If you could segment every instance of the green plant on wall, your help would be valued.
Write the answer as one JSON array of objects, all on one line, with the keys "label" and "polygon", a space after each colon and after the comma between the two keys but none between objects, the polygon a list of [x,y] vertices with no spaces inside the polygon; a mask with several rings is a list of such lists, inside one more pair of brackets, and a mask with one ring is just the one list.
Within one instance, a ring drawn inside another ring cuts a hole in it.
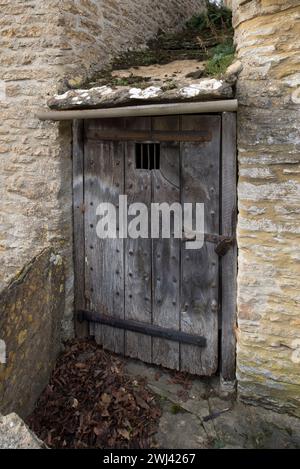
[{"label": "green plant on wall", "polygon": [[200,15],[196,15],[191,18],[186,24],[187,28],[190,28],[201,32],[209,31],[213,34],[217,34],[219,36],[223,34],[232,36],[233,32],[232,19],[232,14],[231,10],[222,5],[217,5],[207,0],[206,5],[206,11]]},{"label": "green plant on wall", "polygon": [[235,49],[232,41],[230,40],[222,44],[222,43],[215,47],[211,49],[209,53],[210,57],[207,61],[205,71],[206,75],[213,76],[219,76],[223,74],[226,70],[229,65],[233,62],[235,54]]},{"label": "green plant on wall", "polygon": [[232,13],[229,9],[222,5],[217,5],[214,3],[207,1],[207,8],[205,12],[200,15],[192,17],[188,22],[186,27],[198,32],[200,36],[209,38],[213,46],[207,50],[208,59],[206,65],[205,74],[208,76],[221,76],[229,65],[233,62],[235,51],[233,40]]}]

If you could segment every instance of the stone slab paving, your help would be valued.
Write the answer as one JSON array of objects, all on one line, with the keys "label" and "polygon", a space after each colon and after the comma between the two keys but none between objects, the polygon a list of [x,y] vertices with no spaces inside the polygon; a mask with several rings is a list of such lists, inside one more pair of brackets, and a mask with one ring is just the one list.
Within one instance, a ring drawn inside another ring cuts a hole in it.
[{"label": "stone slab paving", "polygon": [[14,413],[12,413],[4,417],[0,415],[0,449],[44,449],[45,447],[44,443],[38,439],[36,435],[34,435],[20,417]]},{"label": "stone slab paving", "polygon": [[141,376],[147,380],[147,385],[161,400],[162,412],[157,439],[157,443],[160,448],[168,449],[235,448],[254,448],[300,448],[300,419],[284,414],[280,414],[264,408],[247,405],[237,401],[234,394],[222,390],[219,385],[219,379],[215,377],[210,379],[204,378],[196,378],[192,380],[192,387],[188,390],[184,389],[182,385],[173,382],[168,371],[133,360],[127,360],[126,369],[130,376]]}]

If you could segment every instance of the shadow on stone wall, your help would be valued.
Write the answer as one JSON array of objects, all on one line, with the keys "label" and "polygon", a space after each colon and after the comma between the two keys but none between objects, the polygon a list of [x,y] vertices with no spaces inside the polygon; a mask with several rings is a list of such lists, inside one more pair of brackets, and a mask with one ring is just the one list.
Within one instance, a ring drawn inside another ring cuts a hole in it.
[{"label": "shadow on stone wall", "polygon": [[26,266],[18,276],[0,294],[0,339],[6,344],[6,364],[0,364],[0,411],[4,414],[14,411],[24,417],[31,412],[38,397],[43,389],[47,384],[53,366],[60,349],[60,336],[61,320],[64,310],[64,267],[62,257],[54,254],[50,248],[44,250]]}]

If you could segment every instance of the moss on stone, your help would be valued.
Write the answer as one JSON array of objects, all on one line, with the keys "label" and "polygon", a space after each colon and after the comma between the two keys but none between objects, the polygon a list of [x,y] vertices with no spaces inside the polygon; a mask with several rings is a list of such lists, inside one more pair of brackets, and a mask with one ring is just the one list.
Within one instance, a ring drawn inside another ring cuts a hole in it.
[{"label": "moss on stone", "polygon": [[186,412],[185,411],[180,405],[176,403],[177,404],[172,404],[170,408],[170,412],[175,415],[182,412]]}]

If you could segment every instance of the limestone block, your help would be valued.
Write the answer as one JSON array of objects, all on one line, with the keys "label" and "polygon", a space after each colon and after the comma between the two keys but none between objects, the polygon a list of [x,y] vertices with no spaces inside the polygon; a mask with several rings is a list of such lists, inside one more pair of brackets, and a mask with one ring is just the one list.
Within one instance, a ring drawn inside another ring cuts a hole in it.
[{"label": "limestone block", "polygon": [[23,417],[28,415],[32,410],[38,397],[48,382],[49,376],[60,349],[60,322],[63,316],[65,295],[64,288],[64,269],[62,257],[56,254],[50,249],[46,249],[30,262],[14,280],[0,295],[0,339],[5,342],[7,362],[0,365],[0,409],[3,414],[14,411]]},{"label": "limestone block", "polygon": [[37,438],[29,429],[18,415],[13,413],[4,417],[0,415],[0,449],[41,449],[45,448],[44,443]]}]

